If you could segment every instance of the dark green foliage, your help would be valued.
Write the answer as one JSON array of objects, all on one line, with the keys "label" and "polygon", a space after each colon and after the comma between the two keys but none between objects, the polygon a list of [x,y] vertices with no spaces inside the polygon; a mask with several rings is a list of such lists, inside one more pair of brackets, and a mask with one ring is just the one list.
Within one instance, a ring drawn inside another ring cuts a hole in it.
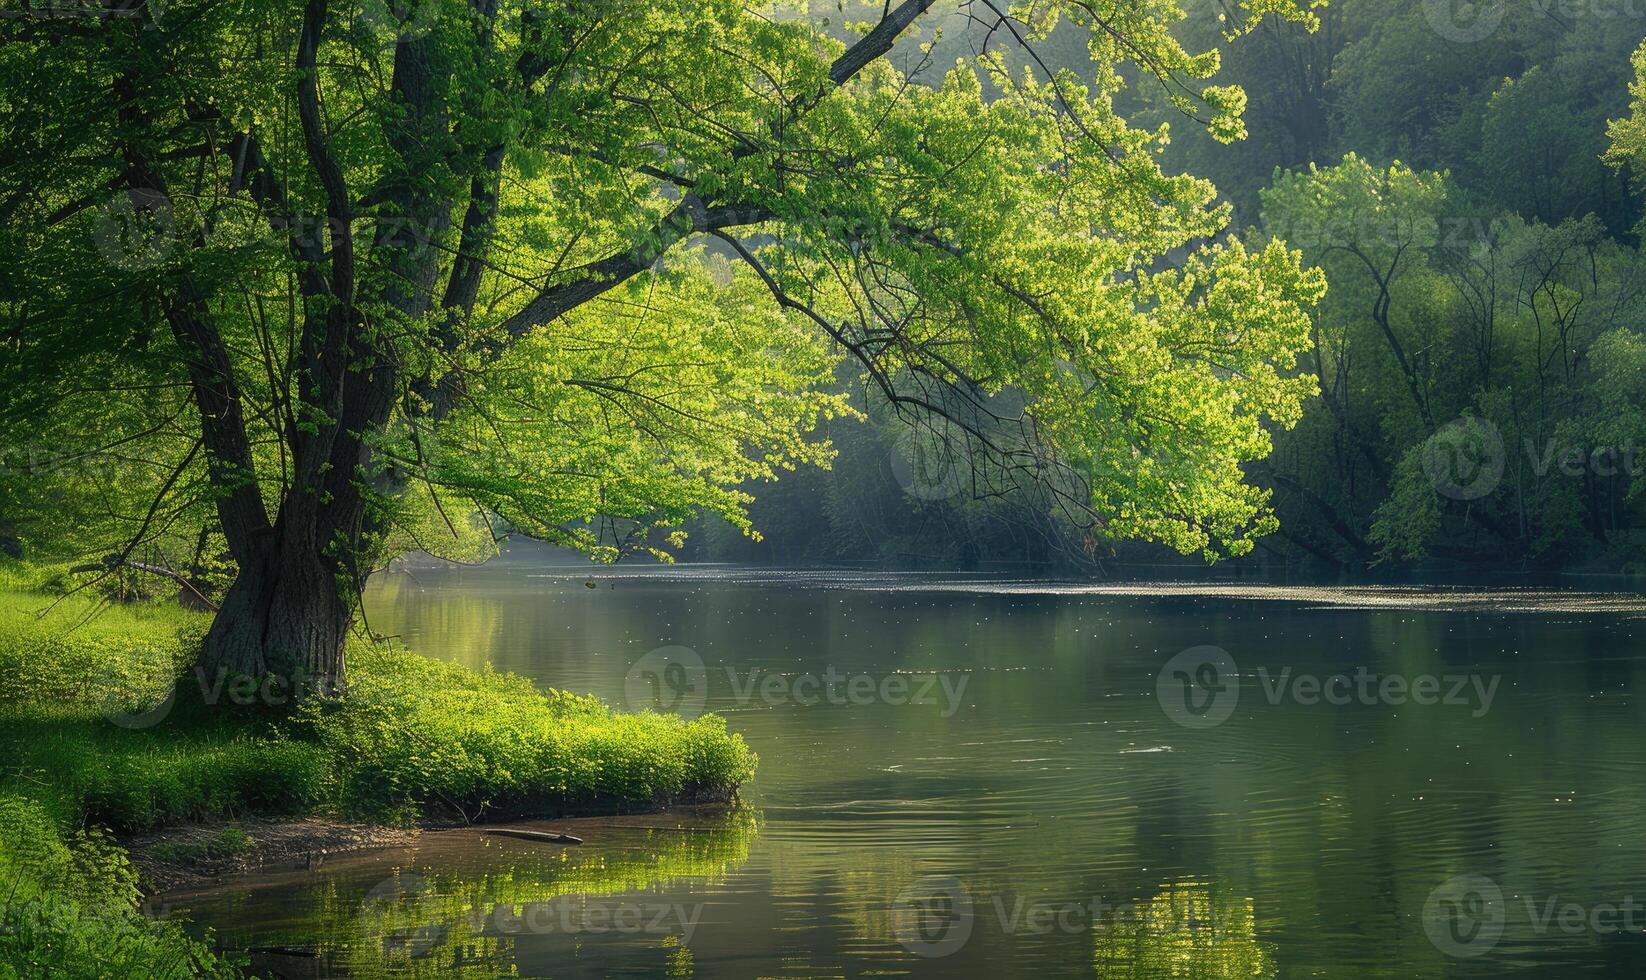
[{"label": "dark green foliage", "polygon": [[757,489],[749,512],[761,538],[753,541],[724,522],[708,517],[692,528],[685,553],[687,560],[786,563],[871,561],[894,567],[977,568],[1006,565],[1071,570],[1088,565],[1087,537],[1043,494],[966,455],[963,446],[946,444],[940,430],[910,423],[871,398],[868,424],[851,421],[834,422],[827,431],[839,454],[828,470],[800,470]]}]

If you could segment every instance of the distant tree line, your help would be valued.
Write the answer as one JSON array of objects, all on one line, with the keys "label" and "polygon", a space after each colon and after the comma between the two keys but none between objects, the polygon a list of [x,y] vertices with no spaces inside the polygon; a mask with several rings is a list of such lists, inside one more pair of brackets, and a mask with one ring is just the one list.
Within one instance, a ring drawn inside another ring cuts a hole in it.
[{"label": "distant tree line", "polygon": [[[1326,272],[1329,286],[1300,369],[1318,375],[1321,389],[1295,430],[1275,432],[1275,454],[1248,467],[1255,483],[1271,488],[1280,529],[1262,541],[1251,559],[1356,566],[1455,561],[1511,569],[1639,569],[1646,560],[1646,272],[1640,253],[1640,132],[1631,99],[1631,55],[1646,32],[1646,13],[1623,5],[1483,5],[1457,12],[1449,4],[1348,0],[1318,9],[1319,30],[1274,17],[1236,44],[1223,43],[1221,5],[1195,0],[1176,30],[1190,48],[1217,47],[1223,60],[1218,79],[1245,89],[1247,138],[1227,146],[1185,119],[1173,89],[1144,77],[1120,95],[1121,108],[1140,128],[1170,127],[1163,168],[1209,177],[1234,210],[1224,237],[1281,238]],[[755,543],[703,526],[691,553],[712,557],[984,564],[1022,562],[1077,565],[1107,557],[1160,558],[1162,551],[1102,541],[1068,526],[1033,500],[908,481],[910,439],[895,419],[872,414],[877,425],[834,435],[842,451],[831,472],[807,473],[761,492],[752,514],[766,539]],[[962,50],[979,39],[960,31],[935,40],[939,51]],[[913,458],[942,456],[915,444]]]}]

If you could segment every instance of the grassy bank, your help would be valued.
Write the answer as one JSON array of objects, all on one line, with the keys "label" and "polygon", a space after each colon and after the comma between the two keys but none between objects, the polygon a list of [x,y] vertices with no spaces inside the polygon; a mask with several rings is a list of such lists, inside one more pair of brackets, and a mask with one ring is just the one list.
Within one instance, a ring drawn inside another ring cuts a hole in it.
[{"label": "grassy bank", "polygon": [[[422,818],[474,820],[497,814],[553,815],[647,809],[681,800],[728,799],[753,772],[755,756],[717,719],[622,714],[591,698],[537,689],[523,678],[434,661],[398,649],[360,644],[350,651],[350,695],[340,704],[312,707],[280,719],[261,710],[226,709],[208,716],[166,709],[158,696],[191,664],[207,619],[172,607],[101,605],[90,599],[54,600],[0,580],[0,871],[0,975],[104,975],[187,976],[209,973],[220,965],[173,928],[149,924],[137,912],[137,884],[123,853],[109,837],[187,821],[304,814],[402,824]],[[125,951],[130,968],[102,968],[109,950]]]}]

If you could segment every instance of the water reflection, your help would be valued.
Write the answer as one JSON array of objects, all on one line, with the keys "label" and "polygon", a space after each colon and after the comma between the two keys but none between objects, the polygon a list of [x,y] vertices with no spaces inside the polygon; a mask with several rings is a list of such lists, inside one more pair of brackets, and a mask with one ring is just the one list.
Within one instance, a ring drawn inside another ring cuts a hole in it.
[{"label": "water reflection", "polygon": [[650,975],[692,976],[690,940],[705,911],[704,902],[681,899],[668,890],[689,879],[696,888],[714,888],[745,861],[759,828],[755,814],[739,809],[681,822],[650,818],[560,822],[599,842],[597,847],[568,847],[496,837],[472,830],[427,833],[415,846],[342,858],[313,872],[251,878],[245,885],[169,895],[168,912],[217,922],[222,947],[248,955],[257,974],[294,977],[494,977],[548,958],[564,967],[576,961],[580,947],[599,943],[603,961],[626,960]]},{"label": "water reflection", "polygon": [[1120,909],[1094,922],[1094,966],[1097,977],[1192,977],[1209,979],[1274,977],[1277,971],[1271,945],[1259,941],[1254,902],[1202,882],[1172,883],[1137,907]]},{"label": "water reflection", "polygon": [[[486,568],[375,579],[367,602],[373,626],[429,654],[521,672],[541,683],[623,702],[627,668],[658,646],[692,647],[709,677],[705,708],[721,713],[762,757],[746,799],[761,814],[758,829],[726,830],[734,845],[693,859],[685,841],[623,837],[639,830],[609,827],[566,855],[487,844],[471,856],[420,854],[357,874],[338,870],[181,903],[234,948],[326,940],[329,962],[358,973],[468,969],[472,975],[567,975],[1084,977],[1646,975],[1646,933],[1543,927],[1536,918],[1549,903],[1591,909],[1646,896],[1646,755],[1640,753],[1646,662],[1640,619],[1576,602],[1546,613],[1494,612],[1487,596],[1443,608],[1351,607],[1260,599],[906,589],[850,590],[842,579],[776,587],[754,577],[596,580],[516,561]],[[739,697],[750,676],[792,679],[833,667],[846,675],[956,674],[968,678],[959,705]],[[1364,669],[1380,675],[1495,678],[1489,704],[1334,703],[1272,692],[1281,672],[1323,678]],[[1221,725],[1195,730],[1174,722],[1157,699],[1158,672],[1174,654],[1202,645],[1222,647],[1238,664],[1238,704]],[[1510,911],[1495,944],[1463,958],[1433,942],[1424,913],[1436,889],[1461,874],[1485,877]],[[399,861],[430,888],[394,891],[380,902],[384,928],[362,926],[359,910]],[[625,901],[668,912],[658,933],[621,932],[613,924]],[[535,912],[541,929],[508,931],[511,916]]]}]

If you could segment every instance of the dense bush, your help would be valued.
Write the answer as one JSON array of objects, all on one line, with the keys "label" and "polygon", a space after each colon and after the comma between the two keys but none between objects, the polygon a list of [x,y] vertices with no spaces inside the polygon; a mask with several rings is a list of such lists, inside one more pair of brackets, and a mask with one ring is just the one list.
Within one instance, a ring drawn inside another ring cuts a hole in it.
[{"label": "dense bush", "polygon": [[38,802],[11,795],[0,795],[0,977],[123,977],[166,978],[239,976],[233,967],[217,958],[206,944],[189,938],[174,924],[150,921],[140,913],[136,877],[122,851],[99,833],[79,833],[67,838]]}]

